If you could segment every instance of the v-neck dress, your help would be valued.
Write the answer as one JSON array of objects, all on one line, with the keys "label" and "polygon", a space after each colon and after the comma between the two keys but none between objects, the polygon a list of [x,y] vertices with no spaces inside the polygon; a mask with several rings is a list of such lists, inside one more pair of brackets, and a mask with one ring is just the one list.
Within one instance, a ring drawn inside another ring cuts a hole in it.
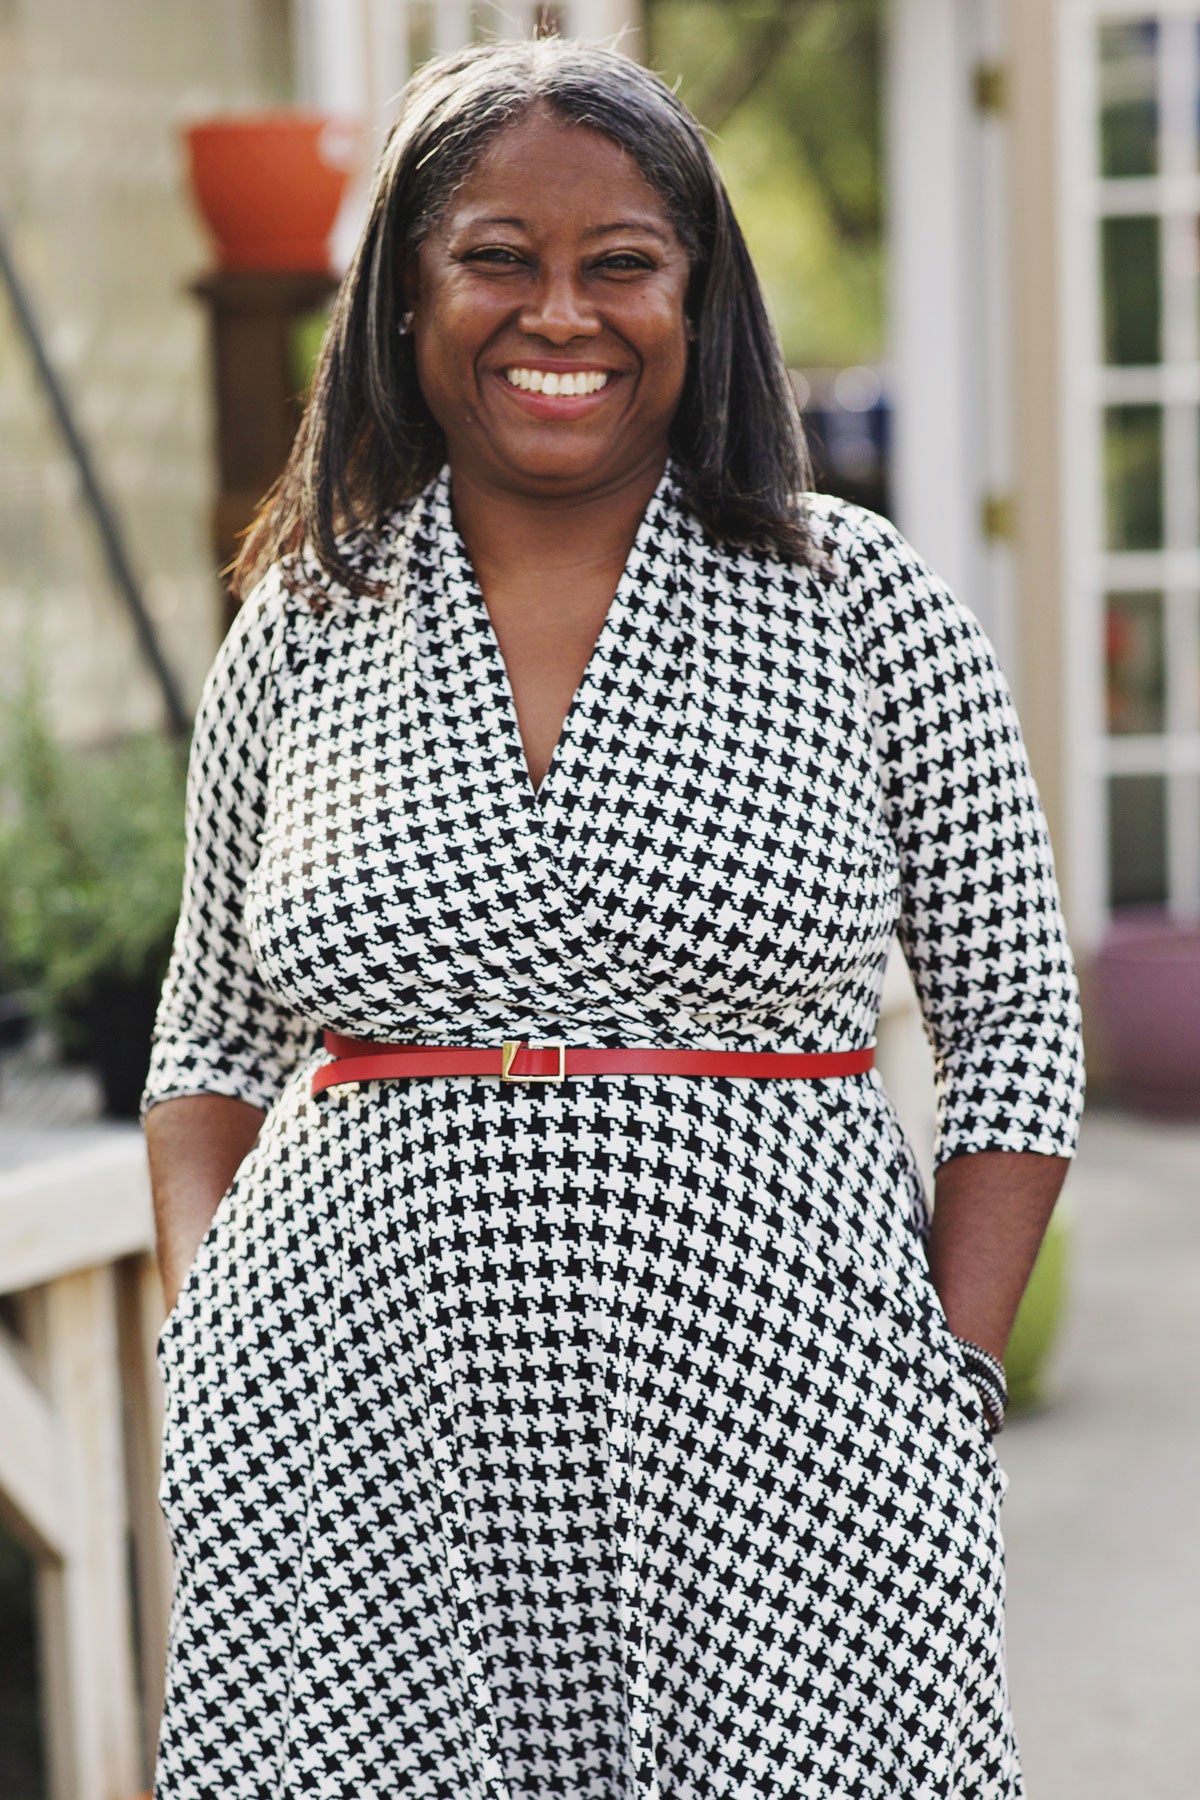
[{"label": "v-neck dress", "polygon": [[396,1042],[467,1045],[559,1038],[577,1044],[828,1051],[872,1043],[889,945],[899,929],[936,1054],[939,1161],[985,1150],[1073,1153],[1082,1091],[1077,994],[1041,811],[1007,689],[981,627],[883,518],[827,497],[807,497],[819,568],[720,546],[690,514],[669,468],[651,502],[542,785],[531,787],[503,659],[452,516],[448,473],[346,548],[379,591],[358,597],[305,564],[270,572],[243,607],[204,688],[191,759],[185,896],[143,1106],[189,1092],[233,1095],[267,1110],[262,1132],[218,1206],[158,1343],[166,1409],[161,1491],[176,1569],[155,1793],[162,1800],[1004,1800],[1023,1791],[1003,1669],[1002,1473],[925,1264],[927,1206],[915,1160],[877,1072],[817,1081],[609,1075],[538,1087],[456,1075],[310,1091],[324,1028]]}]

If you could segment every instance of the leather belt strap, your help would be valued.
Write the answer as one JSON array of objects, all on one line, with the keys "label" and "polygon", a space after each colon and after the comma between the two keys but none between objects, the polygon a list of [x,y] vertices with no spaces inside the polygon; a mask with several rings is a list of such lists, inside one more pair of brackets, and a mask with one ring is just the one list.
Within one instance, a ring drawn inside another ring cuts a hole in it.
[{"label": "leather belt strap", "polygon": [[313,1096],[335,1085],[385,1079],[462,1074],[493,1076],[506,1083],[558,1083],[568,1077],[602,1074],[652,1074],[746,1078],[826,1078],[864,1073],[874,1066],[874,1045],[854,1050],[818,1053],[696,1050],[671,1048],[594,1048],[508,1040],[501,1046],[470,1048],[386,1044],[325,1031],[325,1048],[334,1060],[317,1068],[312,1079]]}]

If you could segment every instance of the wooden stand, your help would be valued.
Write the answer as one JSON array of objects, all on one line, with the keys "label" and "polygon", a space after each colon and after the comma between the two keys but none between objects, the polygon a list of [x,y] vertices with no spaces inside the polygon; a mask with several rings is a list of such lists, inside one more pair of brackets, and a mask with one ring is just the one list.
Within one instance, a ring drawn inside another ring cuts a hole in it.
[{"label": "wooden stand", "polygon": [[[218,567],[224,570],[238,553],[241,538],[250,525],[266,493],[284,468],[302,411],[304,395],[298,391],[291,344],[296,323],[325,304],[339,283],[333,273],[215,272],[196,281],[189,290],[205,304],[210,319],[218,488],[213,518],[213,541]],[[236,607],[227,594],[223,628],[227,626]]]}]

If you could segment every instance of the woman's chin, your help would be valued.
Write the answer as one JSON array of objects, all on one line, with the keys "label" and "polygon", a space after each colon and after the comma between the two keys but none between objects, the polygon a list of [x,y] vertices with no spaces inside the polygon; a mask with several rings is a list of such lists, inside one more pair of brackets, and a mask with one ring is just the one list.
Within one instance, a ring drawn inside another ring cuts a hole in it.
[{"label": "woman's chin", "polygon": [[635,456],[610,442],[597,442],[594,437],[557,428],[524,436],[521,442],[493,446],[493,463],[498,477],[508,488],[528,490],[532,498],[549,492],[584,491],[591,487],[608,488],[624,474],[632,475],[645,461],[645,455]]}]

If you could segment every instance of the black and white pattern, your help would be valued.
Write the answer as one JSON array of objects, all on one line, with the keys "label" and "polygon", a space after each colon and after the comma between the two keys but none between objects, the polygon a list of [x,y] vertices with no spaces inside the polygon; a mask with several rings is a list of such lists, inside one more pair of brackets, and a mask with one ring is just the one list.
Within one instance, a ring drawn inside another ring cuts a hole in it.
[{"label": "black and white pattern", "polygon": [[308,1092],[322,1027],[397,1041],[461,1044],[532,1040],[825,1051],[872,1040],[889,942],[899,928],[937,1054],[940,1160],[987,1148],[1071,1154],[1082,1100],[1078,1007],[1043,821],[1008,694],[981,629],[884,519],[824,497],[809,506],[830,560],[821,572],[717,548],[682,507],[669,470],[650,506],[541,789],[530,787],[502,658],[450,513],[448,476],[352,547],[387,592],[359,599],[321,579],[322,611],[269,576],[243,608],[206,684],[192,759],[188,885],[144,1105],[192,1091],[232,1094],[269,1109],[261,1136],[220,1204],[159,1342],[167,1410],[161,1497],[178,1563],[156,1800],[1004,1800],[1022,1791],[1004,1681],[1000,1473],[979,1402],[924,1265],[925,1202],[913,1157],[877,1075],[787,1082],[612,1076],[537,1088],[459,1076]]}]

